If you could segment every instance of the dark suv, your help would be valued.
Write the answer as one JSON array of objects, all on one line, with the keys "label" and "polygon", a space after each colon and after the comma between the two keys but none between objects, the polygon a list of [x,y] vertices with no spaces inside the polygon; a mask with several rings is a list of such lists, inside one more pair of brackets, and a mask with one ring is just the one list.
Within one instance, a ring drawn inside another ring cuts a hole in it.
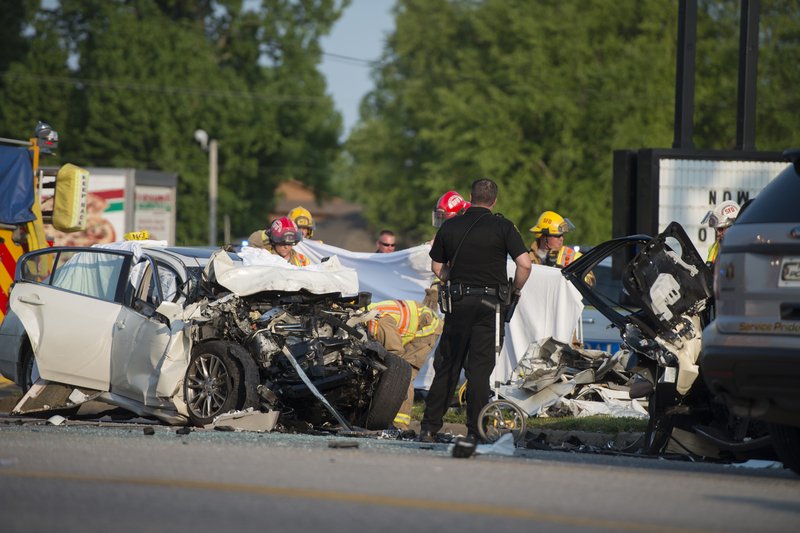
[{"label": "dark suv", "polygon": [[726,232],[714,270],[714,289],[716,300],[716,319],[704,330],[701,366],[703,375],[712,392],[724,400],[735,414],[768,422],[776,452],[786,466],[800,474],[800,149],[784,151],[784,156],[792,163],[767,185],[749,205],[745,206],[735,224]]}]

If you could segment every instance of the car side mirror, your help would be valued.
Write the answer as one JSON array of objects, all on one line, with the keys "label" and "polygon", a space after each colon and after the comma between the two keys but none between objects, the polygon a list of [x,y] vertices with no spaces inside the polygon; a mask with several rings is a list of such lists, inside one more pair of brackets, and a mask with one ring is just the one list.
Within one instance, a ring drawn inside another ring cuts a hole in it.
[{"label": "car side mirror", "polygon": [[174,302],[164,301],[157,307],[156,312],[159,315],[167,319],[167,325],[173,321],[180,318],[183,309],[180,305]]}]

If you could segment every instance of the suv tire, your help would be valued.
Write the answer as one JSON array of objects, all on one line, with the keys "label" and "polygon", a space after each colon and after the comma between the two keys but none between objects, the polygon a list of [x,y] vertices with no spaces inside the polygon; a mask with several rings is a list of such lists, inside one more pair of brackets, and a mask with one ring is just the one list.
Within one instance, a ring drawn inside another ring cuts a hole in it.
[{"label": "suv tire", "polygon": [[769,430],[772,438],[773,446],[779,458],[783,463],[785,467],[789,468],[800,476],[800,428],[796,427],[777,424],[769,424]]}]

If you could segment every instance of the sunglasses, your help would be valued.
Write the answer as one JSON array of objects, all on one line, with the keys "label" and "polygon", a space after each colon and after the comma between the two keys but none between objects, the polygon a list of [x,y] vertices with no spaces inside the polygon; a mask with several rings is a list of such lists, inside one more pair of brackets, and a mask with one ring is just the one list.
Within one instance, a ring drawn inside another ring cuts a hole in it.
[{"label": "sunglasses", "polygon": [[379,244],[383,246],[390,247],[396,247],[396,243],[387,243],[380,241],[379,240]]}]

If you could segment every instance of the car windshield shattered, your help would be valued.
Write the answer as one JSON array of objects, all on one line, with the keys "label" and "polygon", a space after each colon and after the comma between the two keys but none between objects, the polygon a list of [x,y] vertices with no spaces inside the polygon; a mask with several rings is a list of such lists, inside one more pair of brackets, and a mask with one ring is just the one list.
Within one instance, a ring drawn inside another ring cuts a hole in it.
[{"label": "car windshield shattered", "polygon": [[51,248],[27,254],[20,260],[6,320],[0,326],[4,346],[0,347],[0,371],[28,390],[12,413],[73,412],[87,400],[97,400],[173,424],[211,425],[227,412],[270,414],[262,429],[384,429],[390,426],[406,394],[412,370],[406,361],[388,352],[367,334],[366,323],[375,315],[365,311],[370,293],[359,293],[356,271],[342,267],[336,258],[300,269],[266,253],[255,262],[221,251],[157,246],[143,242],[116,243],[92,248]]}]

